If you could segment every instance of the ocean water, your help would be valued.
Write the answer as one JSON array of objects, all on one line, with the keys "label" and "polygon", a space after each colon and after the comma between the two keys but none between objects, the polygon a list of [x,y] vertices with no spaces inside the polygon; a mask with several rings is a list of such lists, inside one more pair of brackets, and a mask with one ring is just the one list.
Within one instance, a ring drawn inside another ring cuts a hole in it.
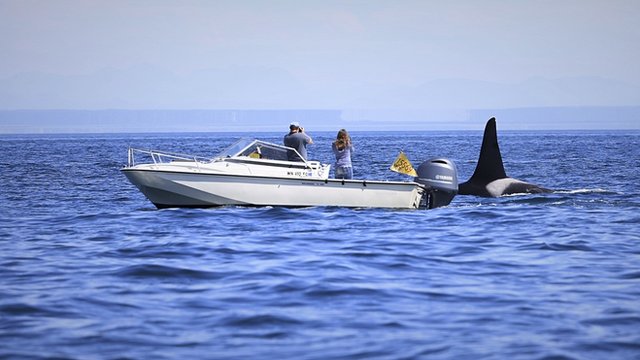
[{"label": "ocean water", "polygon": [[[212,156],[244,134],[11,135],[0,136],[0,359],[606,359],[640,359],[640,132],[599,131],[581,132],[505,132],[497,131],[508,175],[557,190],[550,194],[510,196],[494,199],[458,195],[448,207],[426,210],[242,207],[156,210],[118,170],[125,164],[128,146]],[[387,169],[399,151],[404,150],[415,165],[432,156],[450,157],[456,163],[462,182],[474,171],[482,136],[481,131],[460,132],[352,133],[357,150],[354,156],[355,178],[400,180],[406,178]],[[309,157],[330,162],[332,133],[316,133]],[[262,139],[279,142],[283,134],[259,134]]]}]

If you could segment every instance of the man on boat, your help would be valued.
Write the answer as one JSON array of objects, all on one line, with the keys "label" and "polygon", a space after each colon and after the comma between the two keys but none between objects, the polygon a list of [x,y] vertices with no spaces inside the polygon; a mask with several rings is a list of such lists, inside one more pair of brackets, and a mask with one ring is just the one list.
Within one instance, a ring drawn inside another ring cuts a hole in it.
[{"label": "man on boat", "polygon": [[287,155],[289,161],[305,161],[307,158],[307,153],[306,146],[313,143],[313,139],[304,132],[304,128],[301,127],[298,122],[292,122],[290,125],[290,132],[284,136],[284,145],[292,148],[296,150],[302,157],[302,159],[299,155],[292,151],[288,151]]}]

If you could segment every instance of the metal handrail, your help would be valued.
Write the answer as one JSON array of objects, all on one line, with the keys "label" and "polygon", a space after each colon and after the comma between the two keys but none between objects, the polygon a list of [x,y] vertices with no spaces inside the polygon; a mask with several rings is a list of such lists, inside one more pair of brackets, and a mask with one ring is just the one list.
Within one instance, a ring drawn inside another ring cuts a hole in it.
[{"label": "metal handrail", "polygon": [[[167,151],[149,150],[139,149],[130,147],[128,150],[128,167],[135,166],[135,158],[137,153],[141,154],[145,154],[150,157],[155,165],[160,164],[164,164],[170,162],[174,160],[178,160],[193,161],[197,165],[202,162],[210,162],[211,159],[199,156],[185,154],[166,152]],[[165,160],[169,159],[169,161]]]},{"label": "metal handrail", "polygon": [[[150,158],[154,165],[163,164],[167,164],[175,160],[180,160],[193,162],[199,170],[200,168],[200,164],[226,160],[228,158],[219,158],[221,157],[210,158],[199,156],[155,150],[148,150],[129,147],[128,150],[128,167],[132,167],[136,165],[136,154],[143,154]],[[305,160],[295,163],[302,165],[307,169],[318,169],[322,167],[322,164],[318,161],[312,161]],[[276,162],[281,162],[278,160],[272,160]]]}]

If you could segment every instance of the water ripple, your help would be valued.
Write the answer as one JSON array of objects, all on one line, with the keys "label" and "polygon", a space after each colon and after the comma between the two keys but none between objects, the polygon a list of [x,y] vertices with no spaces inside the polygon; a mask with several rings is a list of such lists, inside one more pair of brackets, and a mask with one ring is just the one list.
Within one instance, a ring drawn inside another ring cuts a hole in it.
[{"label": "water ripple", "polygon": [[156,264],[141,264],[126,267],[113,272],[111,274],[121,277],[142,278],[175,279],[192,279],[219,280],[229,275],[225,273],[217,273],[209,271],[196,270],[184,268],[160,265]]}]

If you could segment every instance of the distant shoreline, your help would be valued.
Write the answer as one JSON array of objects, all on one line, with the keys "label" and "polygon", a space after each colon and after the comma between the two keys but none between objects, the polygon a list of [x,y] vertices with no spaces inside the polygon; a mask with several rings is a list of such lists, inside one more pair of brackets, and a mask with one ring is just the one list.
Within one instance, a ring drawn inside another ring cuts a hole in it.
[{"label": "distant shoreline", "polygon": [[56,109],[48,110],[0,110],[0,134],[76,134],[125,133],[244,133],[281,132],[286,130],[289,122],[296,121],[303,123],[310,131],[335,131],[344,127],[352,131],[445,131],[482,130],[487,119],[497,117],[499,130],[640,130],[640,106],[594,106],[590,107],[532,107],[528,108],[460,110],[456,109],[351,109],[347,110],[329,109],[294,109],[236,110],[232,109],[210,110],[204,109],[182,110],[119,110],[115,109],[93,110]]}]

